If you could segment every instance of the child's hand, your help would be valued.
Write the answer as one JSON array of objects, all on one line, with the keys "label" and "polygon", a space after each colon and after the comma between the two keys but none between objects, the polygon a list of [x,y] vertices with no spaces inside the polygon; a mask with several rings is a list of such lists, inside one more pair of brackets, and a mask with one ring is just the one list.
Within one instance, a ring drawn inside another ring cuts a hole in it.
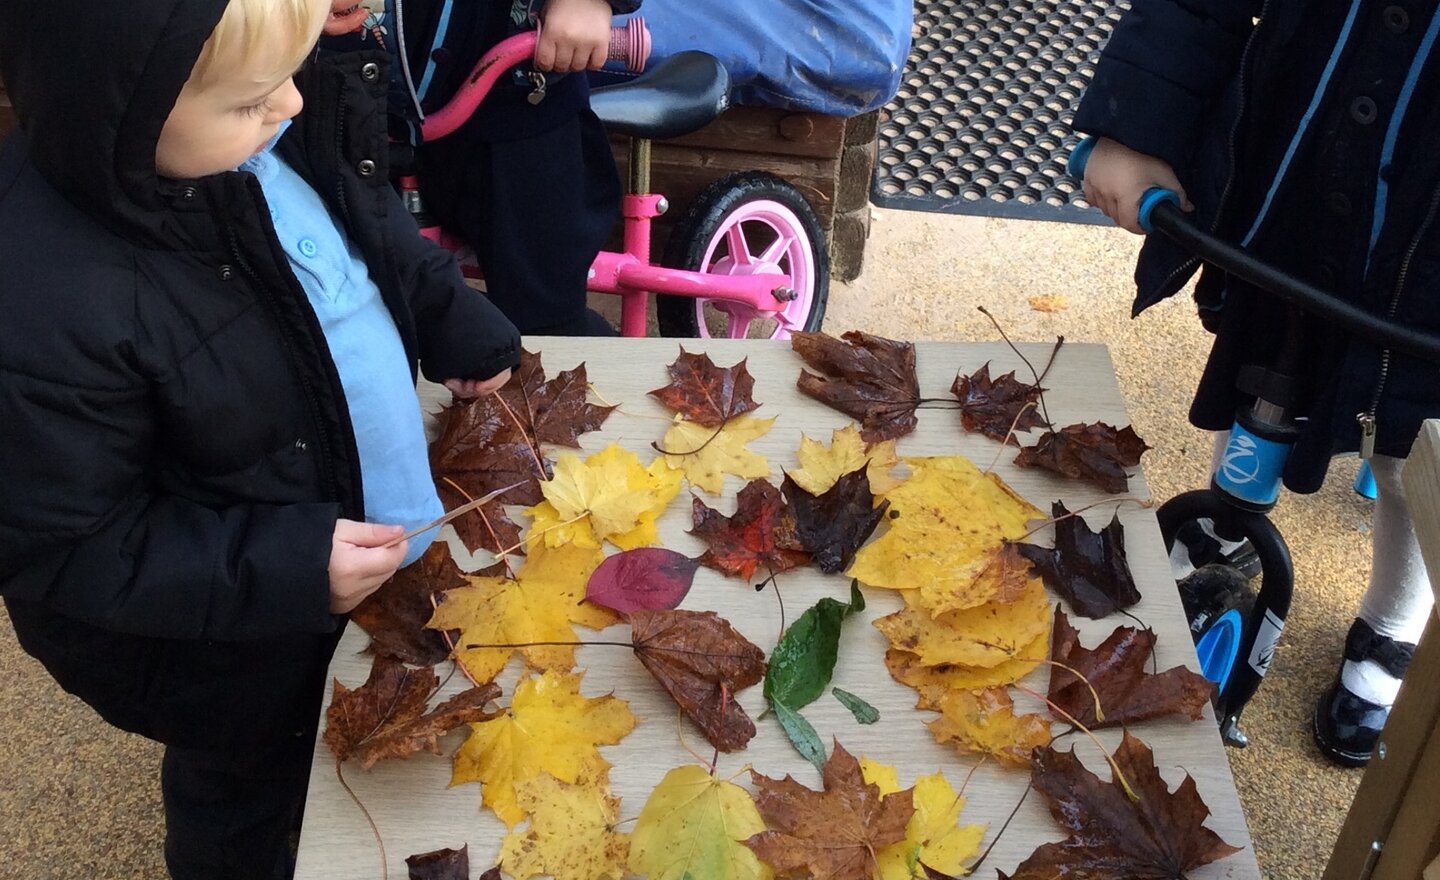
[{"label": "child's hand", "polygon": [[336,522],[329,565],[330,587],[330,609],[332,613],[348,613],[394,574],[405,557],[408,542],[401,542],[392,547],[385,546],[404,534],[403,526],[371,524],[341,519]]},{"label": "child's hand", "polygon": [[538,70],[564,73],[601,68],[606,61],[613,13],[607,0],[548,0],[544,9],[534,57],[534,65]]},{"label": "child's hand", "polygon": [[330,36],[340,36],[359,31],[363,28],[369,12],[363,5],[355,0],[333,0],[330,13],[327,17],[323,27],[323,32]]},{"label": "child's hand", "polygon": [[1140,199],[1147,190],[1157,186],[1172,190],[1179,194],[1183,210],[1194,210],[1171,166],[1161,159],[1135,151],[1111,139],[1102,137],[1097,141],[1086,166],[1083,188],[1086,199],[1101,210],[1121,227],[1133,233],[1144,234],[1137,219]]},{"label": "child's hand", "polygon": [[472,398],[491,393],[496,391],[508,382],[512,371],[508,368],[486,380],[454,379],[445,380],[444,384],[457,398]]}]

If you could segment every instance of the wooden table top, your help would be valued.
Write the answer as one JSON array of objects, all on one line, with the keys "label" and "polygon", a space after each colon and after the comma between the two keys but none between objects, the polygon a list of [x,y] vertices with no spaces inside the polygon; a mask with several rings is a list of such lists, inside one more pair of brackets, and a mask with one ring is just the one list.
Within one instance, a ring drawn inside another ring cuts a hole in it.
[{"label": "wooden table top", "polygon": [[[841,704],[825,695],[803,711],[828,746],[832,734],[851,752],[895,765],[902,785],[941,769],[958,789],[978,760],[936,743],[922,722],[937,716],[914,708],[916,693],[891,678],[882,662],[887,640],[869,622],[903,606],[895,591],[867,588],[864,617],[846,622],[833,684],[857,694],[879,708],[881,720],[860,727]],[[444,755],[381,762],[368,772],[347,765],[345,778],[373,816],[388,852],[390,878],[406,877],[406,855],[469,844],[473,877],[494,864],[506,829],[490,811],[481,809],[478,783],[449,788],[452,754],[466,736],[463,729],[442,740]],[[593,389],[619,407],[601,430],[580,438],[587,453],[616,441],[649,462],[655,454],[648,444],[663,437],[669,415],[646,391],[667,384],[666,366],[680,353],[676,339],[528,339],[525,348],[541,353],[548,376],[585,362]],[[677,707],[627,650],[598,646],[577,651],[586,696],[611,694],[627,701],[640,723],[619,745],[602,748],[622,818],[634,818],[666,771],[694,760],[677,739]],[[1208,825],[1242,852],[1189,874],[1192,879],[1260,877],[1222,741],[1207,707],[1206,720],[1159,719],[1131,729],[1153,749],[1160,772],[1174,788],[1188,771],[1212,813]],[[803,363],[785,343],[741,340],[685,340],[687,351],[707,351],[721,367],[747,357],[761,416],[778,417],[771,431],[749,447],[769,457],[772,481],[779,482],[781,468],[793,468],[802,433],[829,444],[831,430],[850,424],[848,417],[798,393],[794,383]],[[333,757],[321,742],[317,747],[299,853],[299,879],[380,877],[379,853],[369,825],[337,781]],[[1152,508],[1120,505],[1130,565],[1144,599],[1131,611],[1157,631],[1157,667],[1198,666]],[[1050,416],[1056,426],[1101,420],[1121,427],[1129,423],[1108,352],[1102,345],[1066,344],[1045,383]],[[768,653],[778,637],[779,617],[771,589],[760,593],[702,567],[682,608],[714,609]],[[922,397],[946,397],[957,371],[968,374],[990,360],[992,376],[1025,366],[1001,343],[917,343],[917,361]],[[955,410],[920,409],[918,429],[898,443],[901,456],[965,455],[983,469],[1001,452],[998,443],[960,430]],[[807,786],[820,788],[819,774],[791,747],[772,715],[764,718],[747,750],[720,757],[717,773],[729,778],[748,766],[775,777],[790,773]],[[969,781],[962,823],[989,823],[987,846],[1026,788],[1028,773],[986,761]],[[1038,795],[1029,796],[981,870],[1012,870],[1041,843],[1065,838]],[[1015,467],[1008,451],[995,466],[995,473],[1044,511],[1057,498],[1073,509],[1107,497],[1089,485]],[[824,595],[845,599],[849,580],[806,567],[780,575],[789,621]],[[658,523],[662,546],[696,557],[705,547],[690,534],[690,494],[683,489]],[[332,662],[331,675],[354,688],[368,676],[367,635],[352,625]],[[1127,619],[1088,620],[1070,615],[1085,644],[1092,647]],[[1089,768],[1109,779],[1102,756],[1087,738],[1067,737]],[[730,513],[742,481],[727,476],[723,500],[696,492],[711,506]],[[628,639],[628,627],[620,625],[599,633],[579,628],[580,639]],[[753,717],[764,707],[758,686],[738,695]],[[1115,505],[1103,505],[1084,514],[1094,528],[1108,522]],[[1021,345],[1027,357],[1039,367],[1049,355],[1049,345]],[[500,678],[507,700],[518,670],[518,656]],[[686,741],[710,754],[697,729],[686,724]],[[1043,665],[1026,682],[1043,693],[1048,673]],[[442,392],[428,385],[421,393],[433,411]],[[1130,479],[1133,494],[1148,496],[1143,474]],[[1117,730],[1096,733],[1113,750],[1121,738]],[[1035,711],[1035,701],[1016,693],[1017,710]],[[457,674],[447,686],[446,695],[465,684]]]}]

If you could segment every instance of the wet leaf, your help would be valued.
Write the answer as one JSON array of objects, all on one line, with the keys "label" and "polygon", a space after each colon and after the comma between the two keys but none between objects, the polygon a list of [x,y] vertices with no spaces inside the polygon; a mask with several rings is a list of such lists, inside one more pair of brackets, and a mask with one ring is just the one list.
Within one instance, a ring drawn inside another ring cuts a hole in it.
[{"label": "wet leaf", "polygon": [[515,784],[516,800],[520,810],[531,818],[526,830],[511,830],[503,840],[500,856],[501,867],[512,877],[521,880],[542,875],[559,880],[622,880],[629,847],[628,837],[613,828],[618,820],[619,799],[611,795],[603,781],[584,776],[575,784],[564,783],[545,772]]},{"label": "wet leaf", "polygon": [[889,473],[900,461],[896,453],[896,441],[890,440],[867,444],[862,439],[854,424],[832,431],[831,443],[829,447],[802,434],[797,456],[800,467],[788,473],[798,486],[813,495],[823,495],[843,475],[865,467],[871,491],[882,496],[901,483]]},{"label": "wet leaf", "polygon": [[1129,567],[1125,549],[1124,530],[1116,514],[1101,532],[1093,532],[1082,517],[1070,514],[1061,501],[1052,504],[1052,518],[1056,520],[1053,550],[1024,543],[1012,545],[1034,565],[1048,587],[1066,600],[1077,614],[1092,619],[1099,619],[1136,604],[1141,598]]},{"label": "wet leaf", "polygon": [[376,656],[367,682],[352,691],[336,679],[331,703],[326,712],[327,725],[323,740],[340,762],[356,758],[366,770],[380,760],[405,757],[423,750],[438,754],[440,737],[464,723],[484,720],[495,716],[498,711],[489,705],[501,695],[498,686],[487,684],[471,688],[449,699],[433,710],[426,712],[429,697],[439,685],[439,679],[431,668],[415,669],[387,657]]},{"label": "wet leaf", "polygon": [[772,874],[742,842],[766,828],[748,792],[733,783],[713,776],[697,765],[691,764],[671,769],[649,796],[636,822],[631,838],[629,870],[650,880],[770,880]]},{"label": "wet leaf", "polygon": [[954,743],[961,753],[976,753],[990,756],[1009,766],[1027,766],[1035,748],[1048,744],[1051,740],[1049,720],[1038,714],[1015,715],[1013,701],[1004,688],[992,688],[979,691],[955,691],[942,696],[937,707],[941,714],[940,718],[926,723],[938,743]]},{"label": "wet leaf", "polygon": [[527,511],[534,519],[529,540],[531,547],[542,540],[550,548],[574,544],[584,547],[598,547],[605,539],[626,550],[657,541],[655,522],[680,489],[679,477],[657,460],[646,468],[633,452],[613,443],[583,460],[572,454],[561,454],[555,465],[553,478],[540,484],[545,501]]},{"label": "wet leaf", "polygon": [[867,725],[876,723],[880,717],[879,711],[872,705],[860,697],[840,688],[832,688],[832,693],[840,703],[846,707],[860,724]]},{"label": "wet leaf", "polygon": [[1043,388],[1016,380],[1014,370],[992,380],[988,362],[970,376],[957,376],[950,390],[961,403],[960,416],[963,429],[968,432],[978,432],[996,441],[1017,443],[1010,433],[1013,424],[1015,433],[1029,432],[1032,428],[1049,427],[1038,408]]},{"label": "wet leaf", "polygon": [[924,665],[917,654],[893,648],[886,650],[885,664],[895,680],[917,690],[917,708],[934,709],[945,694],[954,690],[973,690],[1011,684],[1030,674],[1049,654],[1049,632],[1043,632],[1032,642],[1016,652],[1016,657],[991,667],[983,667],[954,664]]},{"label": "wet leaf", "polygon": [[408,870],[409,880],[469,880],[468,844],[459,849],[443,849],[409,856],[405,859]]},{"label": "wet leaf", "polygon": [[1052,644],[1052,658],[1083,675],[1098,695],[1104,719],[1096,718],[1094,696],[1087,684],[1065,669],[1052,667],[1048,698],[1079,722],[1092,729],[1127,725],[1170,714],[1185,714],[1192,720],[1200,720],[1213,692],[1213,685],[1202,676],[1181,665],[1155,675],[1145,672],[1157,637],[1152,630],[1120,626],[1097,648],[1087,649],[1079,644],[1079,635],[1062,611],[1056,611]]},{"label": "wet leaf", "polygon": [[439,593],[466,585],[465,577],[454,561],[448,545],[438,541],[415,563],[402,569],[351,612],[351,619],[371,636],[369,652],[419,666],[432,666],[448,658],[450,651],[440,633],[425,628],[433,613],[432,597]]},{"label": "wet leaf", "polygon": [[765,456],[752,452],[745,444],[767,434],[775,420],[739,415],[716,429],[676,418],[665,435],[662,447],[665,462],[671,469],[682,472],[692,485],[715,495],[722,493],[726,474],[744,479],[763,478],[769,476],[770,468]]},{"label": "wet leaf", "polygon": [[699,561],[664,548],[644,547],[609,556],[590,577],[586,591],[586,600],[623,614],[640,609],[669,609],[677,607],[690,591]]},{"label": "wet leaf", "polygon": [[743,748],[754,735],[755,726],[735,697],[738,692],[759,682],[766,670],[764,652],[735,630],[727,621],[710,611],[664,610],[638,610],[627,615],[632,627],[632,647],[641,664],[654,676],[715,748],[728,753]]},{"label": "wet leaf", "polygon": [[918,655],[921,663],[927,666],[956,664],[973,667],[992,667],[1019,657],[1022,648],[1044,634],[1051,627],[1051,606],[1039,579],[1031,581],[1023,593],[1012,602],[994,602],[957,612],[948,612],[932,619],[924,610],[912,606],[911,594],[906,593],[907,608],[877,620],[873,623],[891,642],[892,647]]},{"label": "wet leaf", "polygon": [[1202,825],[1209,813],[1189,775],[1172,793],[1156,768],[1150,748],[1127,732],[1113,759],[1139,799],[1133,802],[1117,782],[1105,783],[1084,767],[1072,752],[1059,752],[1050,746],[1039,753],[1030,774],[1036,791],[1045,798],[1056,821],[1071,834],[1064,841],[1041,845],[1012,875],[999,874],[1002,880],[1052,880],[1058,876],[1098,880],[1174,880],[1199,867],[1241,851]]},{"label": "wet leaf", "polygon": [[780,491],[764,480],[754,480],[737,493],[735,515],[726,517],[697,498],[693,499],[693,528],[690,533],[704,541],[710,547],[700,558],[700,563],[729,575],[751,580],[757,569],[763,567],[770,576],[807,563],[811,557],[800,545],[793,513],[784,503]]},{"label": "wet leaf", "polygon": [[1023,467],[1040,467],[1070,478],[1084,480],[1111,494],[1122,494],[1128,490],[1128,475],[1125,468],[1137,466],[1144,451],[1150,448],[1129,426],[1119,430],[1103,422],[1088,424],[1075,424],[1042,434],[1035,445],[1023,448],[1015,460],[1016,464]]},{"label": "wet leaf", "polygon": [[770,829],[750,837],[745,843],[781,876],[804,873],[829,880],[871,880],[878,868],[877,851],[905,839],[907,826],[915,812],[910,789],[883,796],[878,786],[865,781],[858,761],[836,741],[822,774],[824,790],[819,793],[799,784],[790,776],[778,781],[751,771],[751,778],[757,792],[755,802]]},{"label": "wet leaf", "polygon": [[764,685],[764,696],[773,704],[782,704],[793,710],[798,710],[821,696],[831,680],[838,657],[838,648],[842,625],[845,618],[865,609],[865,601],[856,583],[852,582],[849,604],[827,597],[822,598],[786,629],[771,655]]},{"label": "wet leaf", "polygon": [[783,731],[799,754],[822,772],[827,759],[823,742],[811,724],[797,711],[778,703],[772,703],[770,707]]},{"label": "wet leaf", "polygon": [[912,343],[889,340],[858,331],[848,331],[839,340],[824,333],[795,332],[791,339],[792,347],[810,367],[823,375],[802,370],[796,385],[800,391],[858,420],[863,439],[870,442],[897,438],[913,431],[916,425],[915,411],[921,400],[915,368],[915,352]]},{"label": "wet leaf", "polygon": [[[941,869],[959,874],[968,873],[966,867],[978,854],[985,829],[983,825],[957,826],[966,800],[955,791],[943,774],[938,773],[918,777],[912,791],[912,802],[916,811],[907,824],[905,840],[885,846],[877,855],[879,870],[875,880],[921,880],[924,870],[936,872]],[[861,757],[861,767],[865,782],[877,785],[882,794],[887,795],[901,791],[895,768]]]},{"label": "wet leaf", "polygon": [[668,367],[671,383],[648,393],[690,422],[709,427],[717,427],[734,417],[753,410],[759,406],[752,398],[754,381],[743,359],[736,365],[726,368],[717,367],[706,353],[693,354],[685,352],[682,346],[680,357]]},{"label": "wet leaf", "polygon": [[801,488],[787,475],[782,483],[782,494],[793,513],[798,538],[802,547],[810,553],[817,568],[826,573],[836,573],[848,567],[858,549],[872,534],[888,508],[888,502],[882,500],[877,506],[870,489],[866,470],[862,468],[844,475],[829,489],[817,497]]}]

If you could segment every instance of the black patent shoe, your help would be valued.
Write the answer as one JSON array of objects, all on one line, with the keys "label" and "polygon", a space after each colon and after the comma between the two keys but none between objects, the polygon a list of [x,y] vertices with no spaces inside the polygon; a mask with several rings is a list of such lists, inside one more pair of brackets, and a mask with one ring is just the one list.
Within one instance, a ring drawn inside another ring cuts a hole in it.
[{"label": "black patent shoe", "polygon": [[[1349,767],[1362,767],[1370,760],[1391,708],[1363,699],[1347,689],[1337,674],[1336,680],[1318,703],[1315,711],[1313,731],[1315,740],[1322,753],[1333,762]],[[1356,619],[1346,639],[1345,660],[1354,662],[1373,661],[1395,678],[1403,678],[1414,652],[1414,645],[1399,642],[1377,633],[1364,621]]]}]

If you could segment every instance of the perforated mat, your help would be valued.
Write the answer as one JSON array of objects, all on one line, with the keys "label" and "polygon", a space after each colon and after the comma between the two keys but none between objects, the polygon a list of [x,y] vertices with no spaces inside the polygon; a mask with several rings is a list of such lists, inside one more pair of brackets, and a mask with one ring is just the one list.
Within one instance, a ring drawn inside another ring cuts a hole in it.
[{"label": "perforated mat", "polygon": [[922,211],[1092,223],[1109,222],[1097,211],[1089,210],[1078,185],[1065,176],[1065,159],[1079,137],[1070,130],[1075,108],[1094,71],[1094,63],[1114,24],[1128,7],[1128,0],[915,0],[915,39],[898,95],[883,111],[872,200],[878,206]]}]

